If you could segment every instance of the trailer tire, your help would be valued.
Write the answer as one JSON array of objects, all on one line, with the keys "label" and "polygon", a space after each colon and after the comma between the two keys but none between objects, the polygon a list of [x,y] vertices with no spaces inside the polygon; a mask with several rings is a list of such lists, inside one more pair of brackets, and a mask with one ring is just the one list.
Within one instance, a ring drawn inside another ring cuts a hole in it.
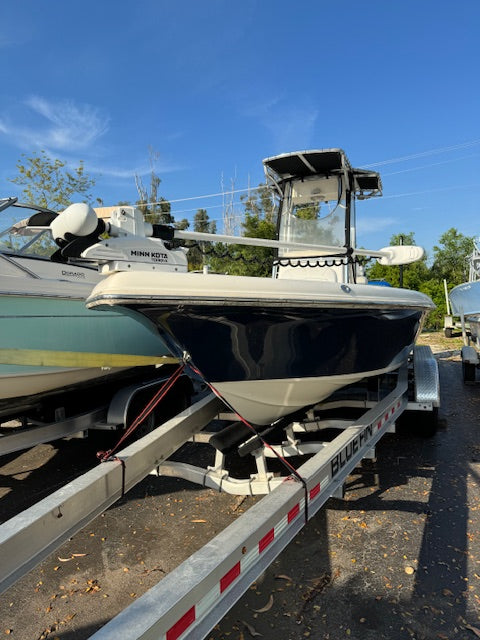
[{"label": "trailer tire", "polygon": [[434,436],[438,429],[439,420],[438,415],[438,407],[434,407],[431,411],[419,411],[413,410],[404,412],[397,423],[400,433],[410,436],[416,436],[424,438],[429,438]]},{"label": "trailer tire", "polygon": [[475,364],[466,362],[462,362],[462,372],[464,384],[465,383],[475,382],[476,374],[476,368]]},{"label": "trailer tire", "polygon": [[424,414],[422,415],[419,432],[422,437],[427,438],[433,437],[437,433],[438,427],[438,407],[434,407],[431,412],[419,412]]},{"label": "trailer tire", "polygon": [[450,327],[448,327],[444,329],[444,333],[446,338],[452,338],[453,336],[453,329]]}]

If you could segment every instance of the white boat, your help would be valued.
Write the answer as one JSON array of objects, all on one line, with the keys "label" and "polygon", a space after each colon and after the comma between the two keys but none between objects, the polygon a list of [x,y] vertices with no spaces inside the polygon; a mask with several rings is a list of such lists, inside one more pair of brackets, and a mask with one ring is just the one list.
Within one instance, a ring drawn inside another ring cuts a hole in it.
[{"label": "white boat", "polygon": [[96,266],[69,262],[61,256],[61,248],[52,241],[50,224],[60,216],[55,212],[31,205],[21,205],[13,198],[0,200],[1,216],[14,212],[20,216],[29,216],[20,222],[9,226],[0,236],[0,415],[8,415],[20,408],[35,404],[41,396],[68,390],[89,382],[90,394],[96,391],[91,386],[92,381],[105,381],[138,365],[167,362],[168,349],[158,335],[132,319],[112,312],[107,314],[85,308],[85,300],[101,277]]},{"label": "white boat", "polygon": [[[105,260],[104,271],[112,274],[96,286],[87,300],[89,309],[113,309],[148,320],[158,328],[174,353],[189,359],[227,403],[247,421],[256,425],[266,425],[319,403],[341,387],[399,368],[407,359],[426,315],[434,306],[429,297],[415,291],[368,285],[356,257],[368,255],[376,257],[385,265],[412,262],[424,255],[420,247],[390,247],[377,251],[360,250],[355,245],[355,200],[381,195],[381,183],[378,173],[352,168],[342,149],[288,153],[264,160],[268,183],[279,198],[277,241],[200,234],[145,228],[147,235],[157,235],[164,266],[139,272],[125,269],[120,263]],[[277,253],[271,278],[187,273],[186,260],[180,250],[170,249],[169,241],[172,237],[205,239],[276,247]],[[81,254],[96,259],[101,255],[102,246],[100,242]],[[123,207],[123,214],[135,217],[135,212]]]},{"label": "white boat", "polygon": [[463,325],[466,321],[469,325],[471,336],[477,344],[480,336],[480,249],[478,242],[474,242],[474,247],[472,253],[469,257],[469,276],[468,281],[453,288],[450,292],[449,296],[452,309],[454,314],[462,318]]}]

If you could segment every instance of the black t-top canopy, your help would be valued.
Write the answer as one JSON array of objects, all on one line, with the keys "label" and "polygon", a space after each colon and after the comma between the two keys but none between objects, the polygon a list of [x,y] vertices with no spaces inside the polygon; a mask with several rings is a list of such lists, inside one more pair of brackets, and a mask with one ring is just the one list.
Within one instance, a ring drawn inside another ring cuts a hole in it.
[{"label": "black t-top canopy", "polygon": [[360,199],[381,195],[382,189],[380,177],[377,172],[352,168],[345,153],[342,149],[327,149],[321,150],[297,151],[263,159],[267,174],[278,183],[294,179],[299,179],[316,175],[322,176],[337,175],[341,173],[349,173],[353,178],[354,188],[356,196]]},{"label": "black t-top canopy", "polygon": [[276,174],[280,179],[299,178],[320,174],[327,175],[350,168],[348,160],[344,152],[340,149],[330,149],[328,150],[322,150],[300,151],[283,154],[265,159],[262,163]]}]

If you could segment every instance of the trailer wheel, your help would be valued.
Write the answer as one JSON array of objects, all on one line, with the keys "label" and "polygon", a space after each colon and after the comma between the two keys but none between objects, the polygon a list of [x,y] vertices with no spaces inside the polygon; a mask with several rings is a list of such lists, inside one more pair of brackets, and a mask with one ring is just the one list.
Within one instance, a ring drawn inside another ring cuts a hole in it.
[{"label": "trailer wheel", "polygon": [[476,368],[475,364],[466,362],[462,362],[462,369],[463,379],[464,383],[475,382],[476,374]]},{"label": "trailer wheel", "polygon": [[452,338],[453,336],[453,329],[450,327],[448,327],[444,329],[444,334],[446,338]]},{"label": "trailer wheel", "polygon": [[425,438],[429,438],[434,436],[438,429],[438,407],[434,407],[432,411],[418,412],[424,415],[418,416],[418,431],[421,436]]},{"label": "trailer wheel", "polygon": [[434,407],[431,411],[420,411],[412,410],[406,411],[402,414],[397,422],[397,428],[399,433],[410,436],[416,436],[424,438],[429,438],[434,436],[438,429],[439,420],[438,417],[438,407]]}]

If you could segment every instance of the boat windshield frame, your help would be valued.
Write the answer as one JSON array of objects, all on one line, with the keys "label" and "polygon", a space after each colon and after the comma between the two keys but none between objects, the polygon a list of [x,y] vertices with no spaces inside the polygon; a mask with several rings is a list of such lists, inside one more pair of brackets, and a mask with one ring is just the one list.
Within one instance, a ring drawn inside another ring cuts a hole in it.
[{"label": "boat windshield frame", "polygon": [[[283,195],[279,203],[279,212],[277,220],[277,236],[281,241],[299,243],[306,242],[313,244],[336,246],[340,249],[351,246],[351,192],[346,177],[343,172],[336,175],[322,176],[317,175],[285,181],[283,188]],[[289,248],[278,250],[278,257],[285,257],[293,254]],[[296,255],[310,252],[295,252]]]},{"label": "boat windshield frame", "polygon": [[[279,199],[277,222],[277,237],[280,238],[282,231],[282,216],[285,209],[283,202],[292,183],[299,184],[312,178],[320,180],[327,180],[338,179],[337,209],[342,198],[345,200],[345,219],[344,236],[337,241],[338,248],[348,252],[355,248],[356,238],[355,199],[361,200],[382,195],[382,184],[378,172],[364,169],[353,168],[343,150],[339,148],[319,149],[293,152],[267,158],[263,160],[266,179],[267,183],[277,195]],[[331,189],[323,194],[324,200],[335,201],[335,196]]]},{"label": "boat windshield frame", "polygon": [[473,242],[474,249],[468,260],[469,262],[469,282],[473,282],[480,281],[480,237],[474,239]]},{"label": "boat windshield frame", "polygon": [[[50,227],[46,225],[44,229],[33,228],[28,229],[28,223],[32,216],[41,213],[57,215],[57,212],[47,208],[32,204],[19,202],[16,197],[0,199],[0,214],[12,207],[16,209],[30,211],[31,215],[19,221],[0,231],[0,254],[24,256],[46,260],[50,260],[53,253],[59,249],[51,235]],[[7,241],[4,240],[8,237]]]}]

